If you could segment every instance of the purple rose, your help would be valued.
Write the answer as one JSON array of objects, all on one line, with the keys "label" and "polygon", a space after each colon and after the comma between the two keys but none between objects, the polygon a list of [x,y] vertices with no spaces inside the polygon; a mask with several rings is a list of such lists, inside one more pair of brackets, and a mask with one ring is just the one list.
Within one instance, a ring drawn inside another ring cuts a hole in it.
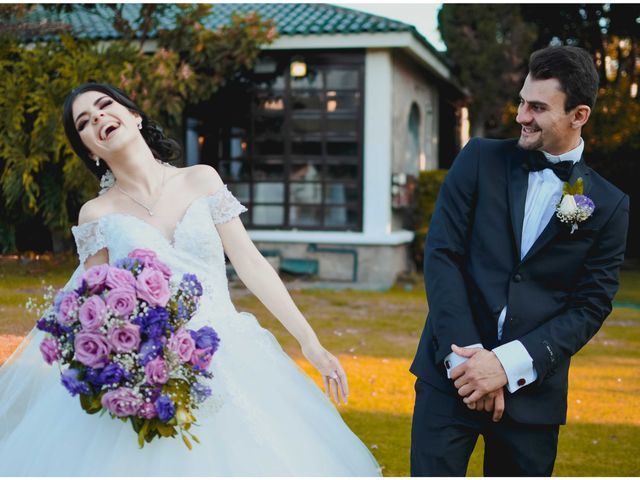
[{"label": "purple rose", "polygon": [[208,348],[212,348],[212,354],[216,351],[220,342],[219,338],[216,331],[212,327],[206,326],[201,328],[197,331],[189,331],[196,344],[196,347],[201,349]]},{"label": "purple rose", "polygon": [[[100,384],[106,385],[110,385],[119,384],[122,380],[126,378],[126,372],[122,365],[112,362],[107,365],[102,371],[99,376],[99,380]],[[87,379],[85,374],[85,378],[92,383],[91,380]]]},{"label": "purple rose", "polygon": [[213,354],[212,348],[211,347],[203,349],[195,349],[192,354],[190,360],[196,369],[202,370],[206,370],[209,366],[211,362]]},{"label": "purple rose", "polygon": [[61,377],[61,381],[63,385],[69,392],[73,396],[80,394],[89,395],[91,392],[89,385],[85,382],[78,380],[79,370],[70,368],[62,373]]},{"label": "purple rose", "polygon": [[170,294],[168,282],[160,271],[148,268],[144,268],[137,278],[137,290],[139,298],[146,301],[151,306],[158,306],[165,307],[170,298]]},{"label": "purple rose", "polygon": [[165,384],[169,379],[169,374],[167,366],[164,360],[160,357],[156,357],[145,365],[145,377],[147,382],[151,384],[160,385]]},{"label": "purple rose", "polygon": [[172,419],[175,414],[175,406],[173,402],[169,397],[165,395],[161,395],[155,402],[155,406],[157,413],[158,417],[163,423],[167,423],[168,421]]},{"label": "purple rose", "polygon": [[82,279],[91,293],[100,293],[104,288],[107,275],[109,268],[110,268],[108,264],[101,264],[89,268],[88,270],[83,273]]},{"label": "purple rose", "polygon": [[126,417],[137,414],[142,405],[142,400],[130,389],[125,387],[121,387],[115,390],[109,391],[102,396],[101,405],[111,413],[119,417]]},{"label": "purple rose", "polygon": [[77,334],[74,341],[75,351],[75,359],[87,366],[95,368],[103,368],[108,362],[108,356],[110,352],[110,347],[103,335],[92,332],[82,332]]},{"label": "purple rose", "polygon": [[94,331],[99,329],[104,323],[107,312],[106,306],[103,300],[98,295],[93,295],[83,303],[79,310],[79,319],[84,331]]},{"label": "purple rose", "polygon": [[61,354],[58,342],[54,339],[50,338],[45,338],[40,345],[40,350],[45,361],[47,363],[50,365],[57,360],[61,359]]},{"label": "purple rose", "polygon": [[115,327],[110,329],[107,335],[107,338],[114,351],[118,353],[130,352],[135,350],[139,347],[141,339],[140,336],[140,330],[139,326],[129,323],[125,323],[124,325]]},{"label": "purple rose", "polygon": [[137,300],[135,295],[135,291],[127,288],[115,288],[109,292],[106,297],[106,303],[119,317],[126,318],[132,313],[136,306]]},{"label": "purple rose", "polygon": [[166,346],[173,352],[177,354],[180,359],[184,362],[190,361],[196,346],[194,341],[191,336],[186,330],[181,328],[171,336]]},{"label": "purple rose", "polygon": [[109,267],[108,272],[106,278],[106,284],[109,288],[114,289],[122,289],[129,290],[135,292],[136,281],[134,275],[130,271],[123,269],[115,267]]},{"label": "purple rose", "polygon": [[141,364],[145,365],[155,358],[161,354],[163,350],[163,346],[162,342],[156,339],[150,339],[143,343],[140,348],[140,353],[139,353]]},{"label": "purple rose", "polygon": [[155,406],[153,402],[145,402],[142,406],[138,412],[138,415],[146,419],[152,419],[157,417],[157,414]]},{"label": "purple rose", "polygon": [[63,325],[70,325],[74,323],[75,319],[75,314],[78,309],[78,300],[79,296],[75,291],[71,291],[66,294],[60,303],[59,312],[59,322]]}]

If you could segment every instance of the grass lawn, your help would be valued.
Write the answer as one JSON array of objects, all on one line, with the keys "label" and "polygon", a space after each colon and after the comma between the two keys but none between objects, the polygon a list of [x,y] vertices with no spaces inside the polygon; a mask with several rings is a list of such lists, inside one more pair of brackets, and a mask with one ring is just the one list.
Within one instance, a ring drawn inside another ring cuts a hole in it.
[{"label": "grass lawn", "polygon": [[[345,420],[371,450],[388,476],[407,476],[409,472],[409,450],[414,378],[408,371],[425,318],[426,302],[422,283],[402,283],[387,292],[364,292],[316,290],[293,290],[292,295],[315,329],[325,346],[339,356],[349,376],[351,394],[348,405],[339,407]],[[623,271],[621,291],[616,299],[623,307],[615,308],[599,333],[573,360],[570,379],[568,424],[561,428],[559,451],[554,474],[558,476],[636,476],[640,471],[640,375],[640,310],[627,307],[640,304],[640,271]],[[23,307],[27,297],[40,295],[44,285],[62,286],[75,266],[74,257],[60,257],[24,263],[14,259],[0,257],[0,363],[6,358],[30,329],[34,321]],[[283,347],[303,369],[319,380],[297,349],[295,342],[262,305],[239,286],[231,291],[238,310],[253,312],[264,327],[274,332]],[[467,474],[481,476],[482,442],[480,438]]]}]

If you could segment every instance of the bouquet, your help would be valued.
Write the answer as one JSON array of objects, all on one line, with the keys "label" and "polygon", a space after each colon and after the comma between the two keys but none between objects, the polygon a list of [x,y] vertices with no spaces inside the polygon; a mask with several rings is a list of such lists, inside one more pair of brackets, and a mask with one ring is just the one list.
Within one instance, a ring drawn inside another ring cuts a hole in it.
[{"label": "bouquet", "polygon": [[61,372],[61,382],[73,397],[79,395],[81,407],[89,414],[108,412],[112,417],[131,422],[141,448],[156,437],[174,437],[179,433],[190,450],[192,446],[187,434],[196,442],[200,440],[188,430],[196,421],[194,410],[212,394],[211,389],[200,380],[213,378],[208,369],[220,340],[214,329],[206,326],[195,331],[187,328],[187,324],[197,310],[203,287],[194,274],[184,274],[180,280],[172,280],[171,270],[150,250],[137,249],[111,265],[104,264],[92,267],[85,271],[75,291],[59,291],[37,322],[37,328],[47,333],[39,348],[47,364],[58,362]]}]

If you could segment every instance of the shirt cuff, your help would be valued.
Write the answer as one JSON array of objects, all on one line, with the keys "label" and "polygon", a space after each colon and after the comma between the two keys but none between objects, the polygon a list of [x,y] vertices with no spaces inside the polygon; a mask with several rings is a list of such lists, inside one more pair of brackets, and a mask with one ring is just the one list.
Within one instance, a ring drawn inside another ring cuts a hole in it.
[{"label": "shirt cuff", "polygon": [[[452,352],[446,356],[444,360],[444,364],[446,369],[447,374],[447,378],[451,378],[450,372],[456,367],[463,363],[468,359],[465,357],[463,357],[453,352]],[[464,347],[465,348],[483,348],[483,346],[480,342],[479,343]]]},{"label": "shirt cuff", "polygon": [[537,379],[537,373],[533,365],[533,360],[524,346],[520,341],[515,340],[495,348],[491,351],[493,351],[502,365],[508,379],[507,388],[510,393],[514,393],[521,388],[533,382]]}]

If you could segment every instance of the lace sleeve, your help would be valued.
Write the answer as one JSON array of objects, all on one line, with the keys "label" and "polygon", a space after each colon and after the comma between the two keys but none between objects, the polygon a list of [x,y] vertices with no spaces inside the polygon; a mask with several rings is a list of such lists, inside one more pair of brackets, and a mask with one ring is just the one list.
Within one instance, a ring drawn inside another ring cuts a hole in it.
[{"label": "lace sleeve", "polygon": [[242,213],[247,211],[247,208],[240,203],[227,188],[225,184],[225,186],[209,197],[207,199],[212,218],[215,224],[225,223],[240,215]]},{"label": "lace sleeve", "polygon": [[100,221],[97,220],[77,226],[72,227],[72,232],[76,242],[79,259],[81,264],[84,264],[87,258],[96,253],[107,246],[105,238],[102,230]]}]

